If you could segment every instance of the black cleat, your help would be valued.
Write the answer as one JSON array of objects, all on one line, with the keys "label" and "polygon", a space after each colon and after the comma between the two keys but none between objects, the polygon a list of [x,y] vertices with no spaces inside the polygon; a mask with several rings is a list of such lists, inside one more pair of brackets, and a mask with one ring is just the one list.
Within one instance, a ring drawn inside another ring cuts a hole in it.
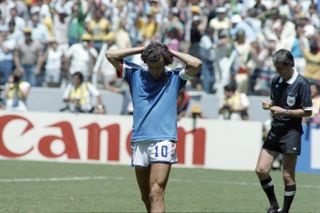
[{"label": "black cleat", "polygon": [[267,211],[267,213],[282,213],[282,212],[281,208],[270,207]]}]

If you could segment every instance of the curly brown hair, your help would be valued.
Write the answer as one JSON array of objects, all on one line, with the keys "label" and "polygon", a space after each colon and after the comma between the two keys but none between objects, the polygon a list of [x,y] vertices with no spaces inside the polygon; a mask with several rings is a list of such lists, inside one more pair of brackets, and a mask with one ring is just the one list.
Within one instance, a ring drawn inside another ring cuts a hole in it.
[{"label": "curly brown hair", "polygon": [[160,56],[162,56],[164,63],[165,66],[171,64],[173,61],[173,54],[172,54],[167,46],[158,42],[151,42],[143,51],[141,55],[141,59],[142,59],[144,63],[155,63],[160,60]]}]

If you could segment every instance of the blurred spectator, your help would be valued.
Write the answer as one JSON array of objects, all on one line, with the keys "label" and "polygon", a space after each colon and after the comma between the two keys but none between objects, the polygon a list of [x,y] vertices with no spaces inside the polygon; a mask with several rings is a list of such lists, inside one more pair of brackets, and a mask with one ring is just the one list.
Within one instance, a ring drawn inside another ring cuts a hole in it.
[{"label": "blurred spectator", "polygon": [[125,28],[125,24],[122,20],[121,22],[120,20],[118,28],[114,33],[115,33],[115,41],[118,48],[130,48],[132,46],[130,36],[128,32]]},{"label": "blurred spectator", "polygon": [[32,32],[32,39],[40,42],[44,45],[47,41],[48,37],[48,30],[46,26],[42,23],[41,24],[39,15],[40,9],[38,8],[31,8],[34,10],[31,10],[31,18],[30,23],[27,23],[27,27],[28,26],[31,28]]},{"label": "blurred spectator", "polygon": [[15,22],[16,21],[12,20],[8,23],[8,31],[7,38],[14,41],[15,42],[15,46],[18,42],[20,42],[24,40],[24,35],[22,31],[18,30],[16,30],[15,26]]},{"label": "blurred spectator", "polygon": [[53,33],[56,38],[58,44],[60,49],[66,50],[68,47],[68,29],[70,18],[64,10],[59,10],[53,9]]},{"label": "blurred spectator", "polygon": [[[316,3],[312,1],[311,5],[310,3],[309,11],[307,12],[311,13],[309,15],[310,23],[313,27],[314,26],[319,29],[320,27],[320,16],[319,18],[320,10],[320,2],[318,1],[316,5]],[[318,12],[317,10],[317,4],[319,8]]]},{"label": "blurred spectator", "polygon": [[222,30],[229,30],[231,26],[231,23],[227,15],[227,9],[224,7],[219,7],[215,9],[217,10],[216,11],[217,17],[214,18],[210,20],[209,25],[209,26],[217,31]]},{"label": "blurred spectator", "polygon": [[239,92],[244,93],[248,93],[249,76],[251,75],[252,71],[252,65],[251,50],[252,48],[250,44],[246,39],[245,32],[243,31],[238,31],[235,38],[234,47],[237,53],[237,57],[233,65],[234,75],[235,81],[236,81]]},{"label": "blurred spectator", "polygon": [[48,41],[48,46],[46,51],[43,56],[43,60],[45,63],[45,81],[47,86],[50,87],[59,87],[60,85],[62,75],[62,71],[64,59],[64,55],[62,50],[58,48],[57,42],[55,38],[49,38]]},{"label": "blurred spectator", "polygon": [[15,73],[10,75],[7,84],[5,85],[5,89],[4,93],[6,104],[6,110],[8,111],[23,112],[27,111],[27,107],[26,103],[31,87],[29,83],[21,80],[21,75],[17,73]]},{"label": "blurred spectator", "polygon": [[[244,32],[245,43],[250,44],[251,48],[248,65],[250,71],[245,75],[238,75],[239,88],[245,92],[246,80],[239,81],[240,76],[249,78],[249,86],[248,95],[264,95],[268,93],[269,77],[273,75],[273,69],[268,69],[269,57],[272,45],[274,49],[285,48],[291,50],[295,58],[297,71],[302,74],[306,70],[306,75],[309,79],[317,81],[316,71],[312,71],[318,62],[314,63],[315,54],[303,54],[311,51],[310,46],[314,47],[319,33],[320,22],[319,11],[319,3],[310,1],[266,1],[262,0],[244,1],[224,1],[194,0],[190,1],[180,0],[167,1],[163,0],[120,0],[116,1],[106,0],[37,0],[6,0],[0,2],[0,32],[8,31],[5,43],[24,43],[24,35],[23,30],[26,26],[31,28],[33,41],[40,40],[44,45],[49,37],[55,37],[59,48],[66,52],[74,43],[82,43],[81,36],[88,33],[93,36],[93,45],[98,51],[103,43],[103,36],[110,32],[115,32],[115,41],[119,48],[127,48],[135,45],[139,42],[147,43],[154,40],[158,40],[168,45],[170,49],[183,51],[200,58],[200,40],[206,38],[205,32],[212,26],[215,31],[213,43],[216,44],[214,65],[216,76],[215,87],[218,91],[217,95],[223,95],[223,87],[230,79],[230,75],[239,70],[232,66],[239,63],[233,63],[238,56],[234,53],[246,45],[240,45],[235,39],[238,32]],[[203,90],[208,92],[206,80],[213,80],[212,77],[206,77],[204,65],[202,75],[198,75],[187,88],[195,90]],[[79,66],[75,70],[70,62],[70,74],[79,70],[80,65],[87,71],[83,72],[86,78],[90,79],[92,68],[95,62],[94,56],[90,58],[90,71],[80,58],[75,55],[76,59],[68,58]],[[50,85],[43,82],[44,72],[40,68],[35,85]],[[304,69],[304,63],[308,57],[308,65]],[[137,60],[140,56],[134,56],[132,60]],[[91,46],[85,47],[92,52]],[[69,74],[64,72],[64,78]],[[240,53],[241,57],[246,54]],[[174,68],[178,64],[173,64]]]},{"label": "blurred spectator", "polygon": [[265,12],[266,10],[267,12],[267,8],[262,1],[263,0],[255,0],[255,3],[253,7],[254,8],[256,13],[259,14],[261,14]]},{"label": "blurred spectator", "polygon": [[202,84],[203,90],[207,93],[215,93],[214,85],[215,81],[215,76],[214,61],[216,57],[215,56],[215,50],[216,44],[214,44],[214,29],[210,27],[206,29],[206,33],[201,37],[200,44],[200,54],[202,62],[201,72]]},{"label": "blurred spectator", "polygon": [[304,26],[302,23],[298,23],[295,25],[296,35],[294,39],[291,51],[295,61],[295,67],[298,72],[302,75],[303,75],[305,64],[305,60],[303,55],[303,51],[302,51],[300,42],[307,43],[309,42],[307,41],[305,41],[304,30]]},{"label": "blurred spectator", "polygon": [[268,41],[265,41],[262,47],[258,47],[258,49],[254,48],[252,52],[255,57],[254,58],[256,65],[251,76],[250,75],[249,88],[249,94],[254,95],[258,95],[269,96],[271,85],[271,81],[274,76],[276,73],[276,71],[273,65],[272,58],[273,53],[276,51],[275,46],[276,46],[275,41],[271,40],[266,40]]},{"label": "blurred spectator", "polygon": [[155,16],[154,12],[149,11],[144,17],[144,14],[140,13],[137,18],[136,22],[136,26],[139,30],[141,37],[141,39],[148,41],[153,41],[154,39],[154,37],[159,29],[157,28],[159,27],[157,22]]},{"label": "blurred spectator", "polygon": [[293,22],[287,18],[288,17],[283,15],[281,16],[280,17],[280,21],[281,25],[280,30],[280,36],[281,48],[285,48],[286,49],[291,50],[293,45],[294,41],[296,35],[295,26]]},{"label": "blurred spectator", "polygon": [[311,124],[315,124],[320,125],[320,98],[319,89],[319,85],[310,83],[310,87],[311,91],[312,105],[313,108],[312,112],[312,116],[304,119],[305,122]]},{"label": "blurred spectator", "polygon": [[236,85],[232,83],[227,85],[224,88],[224,100],[222,105],[219,110],[219,114],[221,119],[228,120],[248,120],[249,118],[248,114],[249,102],[247,95],[245,93],[241,93],[237,91],[236,90]]},{"label": "blurred spectator", "polygon": [[167,21],[163,23],[163,28],[162,26],[163,34],[164,38],[163,39],[165,43],[169,43],[167,42],[166,42],[168,34],[168,33],[173,31],[174,28],[176,33],[175,35],[177,39],[178,38],[179,41],[183,39],[184,33],[184,26],[180,19],[179,14],[180,16],[180,12],[178,8],[175,7],[170,9],[168,14]]},{"label": "blurred spectator", "polygon": [[14,59],[16,68],[23,76],[23,80],[28,82],[33,86],[42,86],[41,69],[42,65],[41,54],[42,56],[43,47],[39,41],[36,41],[32,39],[31,34],[32,32],[30,28],[25,28],[24,30],[24,34],[25,38],[23,41],[18,43],[16,49]]},{"label": "blurred spectator", "polygon": [[88,34],[84,34],[81,38],[81,43],[76,43],[71,46],[66,52],[66,58],[68,59],[69,63],[69,73],[72,75],[76,72],[80,71],[83,75],[85,80],[87,81],[87,80],[91,79],[92,72],[95,61],[98,55],[98,53],[91,43],[92,37]]},{"label": "blurred spectator", "polygon": [[[99,74],[101,74],[102,83],[103,83],[105,89],[111,90],[113,92],[120,92],[117,87],[113,87],[113,84],[118,81],[118,79],[116,75],[116,71],[113,65],[103,56],[99,69]],[[115,34],[112,32],[110,33],[104,37],[104,41],[106,42],[107,46],[107,50],[111,50],[118,49],[118,47],[115,42]],[[101,54],[103,53],[98,53]]]},{"label": "blurred spectator", "polygon": [[[68,110],[72,112],[89,113],[93,113],[97,107],[99,113],[105,113],[105,108],[103,104],[102,98],[99,91],[90,83],[85,81],[84,78],[83,74],[80,72],[75,72],[72,76],[72,83],[69,84],[65,89],[63,95],[63,100],[66,104],[67,102],[67,108],[64,110]],[[92,100],[95,99],[97,100]]]},{"label": "blurred spectator", "polygon": [[98,7],[94,12],[94,16],[92,20],[90,20],[87,24],[87,29],[88,33],[92,35],[93,45],[94,48],[99,52],[101,48],[103,43],[103,39],[107,34],[109,31],[111,27],[109,21],[104,17],[103,16],[102,12]]},{"label": "blurred spectator", "polygon": [[9,23],[12,19],[15,23],[15,30],[21,31],[21,33],[26,26],[25,20],[17,15],[17,9],[15,4],[11,4],[10,7],[10,15],[6,17],[6,22]]},{"label": "blurred spectator", "polygon": [[310,42],[310,46],[308,47],[307,48],[303,42],[300,43],[306,63],[304,71],[304,76],[309,79],[313,82],[317,83],[319,86],[320,82],[320,54],[318,40],[318,39],[313,38]]},{"label": "blurred spectator", "polygon": [[[200,43],[202,35],[206,28],[207,22],[207,17],[202,17],[197,14],[194,14],[192,18],[192,23],[190,33],[190,41],[189,54],[198,58],[201,58],[200,53]],[[201,73],[199,72],[197,76],[194,77],[191,81],[191,85],[192,89],[198,90],[202,90],[202,86],[200,77]]]},{"label": "blurred spectator", "polygon": [[74,44],[79,42],[81,37],[85,32],[85,19],[94,4],[92,4],[94,0],[89,0],[88,5],[88,7],[86,11],[84,11],[83,5],[82,1],[76,1],[72,6],[71,18],[69,22],[68,29],[68,38],[69,44],[70,46]]},{"label": "blurred spectator", "polygon": [[14,40],[8,38],[7,36],[8,34],[7,29],[1,29],[4,31],[0,31],[0,84],[3,85],[8,81],[9,76],[12,72],[14,67],[14,56],[15,44],[16,44]]},{"label": "blurred spectator", "polygon": [[[104,88],[112,92],[117,93],[122,95],[123,99],[122,105],[120,114],[125,115],[132,114],[133,112],[131,97],[127,83],[122,79],[117,77],[115,68],[114,67],[106,58],[107,57],[103,57],[102,62],[100,69],[100,71],[103,76],[104,84]],[[119,48],[115,42],[115,33],[111,32],[105,38],[105,40],[108,46],[108,50],[117,49]],[[138,54],[131,59],[137,62],[139,58],[142,64],[143,63],[144,64],[142,60],[141,61],[141,56],[142,55]],[[142,47],[142,43],[138,43],[140,47],[141,45]],[[136,63],[139,64],[140,62]]]}]

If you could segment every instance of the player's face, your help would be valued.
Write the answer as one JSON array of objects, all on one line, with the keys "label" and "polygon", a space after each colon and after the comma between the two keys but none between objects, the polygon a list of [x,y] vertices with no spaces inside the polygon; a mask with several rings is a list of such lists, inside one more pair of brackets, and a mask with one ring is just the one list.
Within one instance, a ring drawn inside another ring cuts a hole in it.
[{"label": "player's face", "polygon": [[230,90],[225,90],[224,93],[226,98],[230,98],[233,94],[234,92]]},{"label": "player's face", "polygon": [[161,56],[160,60],[154,63],[149,63],[147,64],[151,75],[152,75],[152,77],[156,79],[160,77],[164,71],[165,66],[164,65],[163,59]]},{"label": "player's face", "polygon": [[283,77],[286,78],[287,78],[288,74],[290,74],[291,68],[290,66],[279,63],[275,63],[274,65],[278,74]]},{"label": "player's face", "polygon": [[73,85],[77,87],[78,86],[81,84],[81,81],[79,77],[75,75],[74,77],[73,75]]}]

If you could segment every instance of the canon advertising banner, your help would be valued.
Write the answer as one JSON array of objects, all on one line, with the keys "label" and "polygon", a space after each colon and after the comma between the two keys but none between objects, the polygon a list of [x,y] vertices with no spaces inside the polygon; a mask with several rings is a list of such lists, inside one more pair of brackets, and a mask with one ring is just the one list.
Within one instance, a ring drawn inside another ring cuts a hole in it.
[{"label": "canon advertising banner", "polygon": [[[120,116],[85,114],[49,113],[38,113],[34,112],[22,113],[12,113],[0,112],[0,159],[11,159],[44,161],[67,162],[95,163],[110,164],[130,164],[130,144],[132,116]],[[249,121],[243,122],[217,121],[217,120],[185,118],[178,122],[178,141],[177,148],[179,163],[177,166],[186,167],[196,167],[220,169],[235,170],[254,170],[261,145],[262,131],[262,124],[258,122],[253,122]]]}]

